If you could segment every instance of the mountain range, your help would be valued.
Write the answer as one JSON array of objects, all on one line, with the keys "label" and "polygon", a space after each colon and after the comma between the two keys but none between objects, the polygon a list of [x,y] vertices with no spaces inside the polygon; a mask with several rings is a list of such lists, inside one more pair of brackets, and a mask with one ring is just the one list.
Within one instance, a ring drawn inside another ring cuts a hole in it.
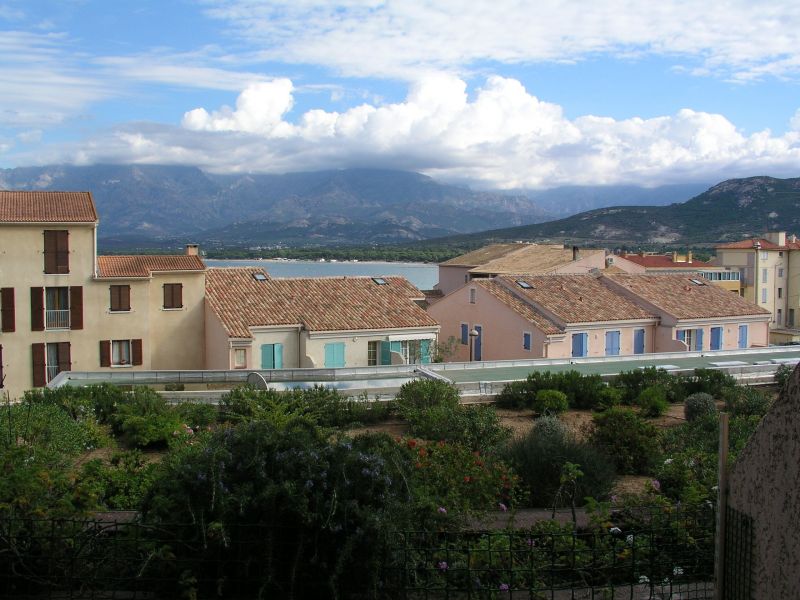
[{"label": "mountain range", "polygon": [[570,187],[543,191],[489,192],[442,184],[419,173],[389,170],[356,169],[271,175],[265,174],[215,175],[193,167],[146,165],[109,165],[77,166],[61,165],[0,170],[0,189],[45,190],[87,190],[93,193],[100,216],[100,248],[164,247],[191,240],[212,246],[327,245],[343,244],[356,245],[406,242],[537,223],[588,208],[623,203],[657,204],[684,200],[697,191],[697,186],[667,186],[649,189],[626,186]]}]

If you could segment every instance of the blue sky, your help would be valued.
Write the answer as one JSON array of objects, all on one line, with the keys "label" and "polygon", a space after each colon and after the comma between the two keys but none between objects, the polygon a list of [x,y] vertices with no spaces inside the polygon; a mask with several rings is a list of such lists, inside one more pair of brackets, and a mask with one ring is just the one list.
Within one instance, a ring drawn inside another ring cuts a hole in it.
[{"label": "blue sky", "polygon": [[195,165],[212,172],[280,172],[352,167],[386,167],[417,170],[443,180],[484,188],[542,188],[571,184],[714,182],[728,177],[756,175],[800,176],[800,5],[796,2],[722,2],[599,0],[592,2],[497,0],[401,0],[327,1],[195,0],[129,1],[119,0],[0,0],[0,167],[61,163],[150,163]]}]

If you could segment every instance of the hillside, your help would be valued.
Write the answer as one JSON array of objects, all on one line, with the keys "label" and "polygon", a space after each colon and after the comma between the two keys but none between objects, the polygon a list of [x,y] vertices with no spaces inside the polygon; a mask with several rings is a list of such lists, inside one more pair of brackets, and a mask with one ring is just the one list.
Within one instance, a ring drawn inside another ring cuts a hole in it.
[{"label": "hillside", "polygon": [[772,230],[800,231],[800,178],[784,179],[761,176],[728,180],[718,184],[688,201],[667,206],[622,206],[597,209],[550,222],[495,230],[464,236],[453,236],[436,241],[442,243],[473,243],[497,240],[517,240],[528,239],[578,242],[582,243],[651,244],[709,244],[734,240]]}]

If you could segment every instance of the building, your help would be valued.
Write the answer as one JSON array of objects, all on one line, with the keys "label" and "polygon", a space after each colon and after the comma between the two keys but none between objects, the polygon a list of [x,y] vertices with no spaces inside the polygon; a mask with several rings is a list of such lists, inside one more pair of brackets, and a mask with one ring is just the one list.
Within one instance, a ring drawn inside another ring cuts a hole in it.
[{"label": "building", "polygon": [[724,268],[741,272],[740,291],[742,296],[771,312],[770,339],[774,343],[800,342],[800,242],[795,235],[788,235],[784,232],[771,232],[759,237],[720,245],[716,247],[717,254],[716,263]]},{"label": "building", "polygon": [[523,273],[534,274],[557,273],[588,273],[594,269],[603,270],[606,266],[606,251],[598,249],[582,249],[575,246],[570,248],[560,245],[528,243],[513,243],[509,244],[493,244],[443,262],[439,266],[439,281],[436,287],[446,295],[472,280],[491,278],[499,275]]},{"label": "building", "polygon": [[430,362],[439,329],[437,322],[416,303],[425,299],[422,293],[402,277],[333,277],[272,279],[264,270],[249,268],[214,268],[207,271],[205,320],[207,369],[270,369],[306,367],[352,367]]},{"label": "building", "polygon": [[194,246],[188,246],[186,256],[96,256],[97,211],[89,192],[44,192],[0,191],[0,373],[7,391],[15,398],[28,388],[42,386],[63,370],[148,369],[198,369],[204,366],[203,344],[204,332],[203,303],[205,267]]},{"label": "building", "polygon": [[[740,287],[740,273],[738,269],[725,268],[708,262],[695,259],[690,251],[683,255],[676,252],[662,254],[641,252],[636,254],[624,253],[616,257],[617,265],[627,261],[643,268],[640,272],[653,273],[696,273],[726,290],[739,293]],[[622,269],[630,273],[636,273],[636,269]]]},{"label": "building", "polygon": [[614,273],[551,275],[505,275],[490,279],[472,280],[431,306],[428,311],[441,325],[441,340],[455,339],[456,352],[447,360],[494,360],[629,355],[656,352],[733,349],[767,345],[768,312],[696,276],[668,274],[659,275]]}]

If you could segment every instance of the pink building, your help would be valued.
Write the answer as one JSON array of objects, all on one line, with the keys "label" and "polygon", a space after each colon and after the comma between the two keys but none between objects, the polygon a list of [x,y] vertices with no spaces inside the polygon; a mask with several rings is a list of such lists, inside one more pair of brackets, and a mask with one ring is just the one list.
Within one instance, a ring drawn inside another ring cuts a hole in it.
[{"label": "pink building", "polygon": [[441,325],[440,340],[455,339],[455,351],[447,360],[470,360],[470,345],[474,360],[492,360],[629,355],[657,352],[730,349],[767,345],[768,312],[696,276],[666,275],[595,274],[533,275],[507,275],[470,281],[431,306],[428,311]]}]

